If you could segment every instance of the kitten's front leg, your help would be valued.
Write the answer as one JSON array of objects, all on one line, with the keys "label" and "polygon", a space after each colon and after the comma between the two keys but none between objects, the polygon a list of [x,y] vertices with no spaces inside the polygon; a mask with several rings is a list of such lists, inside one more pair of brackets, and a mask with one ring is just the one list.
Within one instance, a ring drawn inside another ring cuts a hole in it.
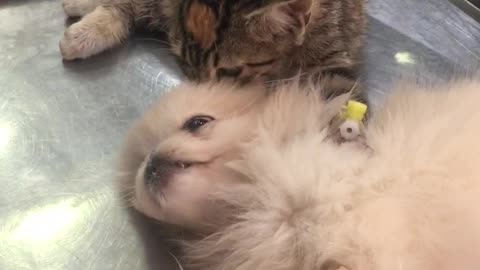
[{"label": "kitten's front leg", "polygon": [[65,60],[84,59],[121,44],[129,36],[132,14],[125,14],[125,9],[110,5],[106,6],[101,5],[95,8],[93,12],[87,14],[78,22],[67,28],[59,45],[62,56]]}]

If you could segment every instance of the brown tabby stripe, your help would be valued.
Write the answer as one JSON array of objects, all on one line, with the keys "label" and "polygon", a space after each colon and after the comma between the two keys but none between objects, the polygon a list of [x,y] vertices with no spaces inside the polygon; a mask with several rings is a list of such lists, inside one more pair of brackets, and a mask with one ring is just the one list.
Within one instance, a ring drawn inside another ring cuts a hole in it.
[{"label": "brown tabby stripe", "polygon": [[[236,0],[190,0],[182,2],[182,5],[179,11],[179,25],[181,26],[182,36],[182,40],[181,57],[187,61],[192,66],[198,67],[206,64],[211,55],[215,47],[222,43],[223,39],[223,34],[226,28],[228,28],[232,12],[235,8],[237,10],[246,4],[250,6],[259,0],[251,0],[240,3],[242,1]],[[211,47],[204,49],[195,42],[191,34],[186,29],[185,21],[189,9],[193,1],[198,1],[207,6],[212,10],[215,15],[218,22],[215,30],[217,38]],[[214,65],[218,65],[219,60],[218,55],[214,55]]]},{"label": "brown tabby stripe", "polygon": [[270,0],[248,0],[246,1],[240,1],[242,2],[238,4],[238,9],[241,10],[252,10],[252,11],[261,7],[265,6],[268,2],[273,2]]}]

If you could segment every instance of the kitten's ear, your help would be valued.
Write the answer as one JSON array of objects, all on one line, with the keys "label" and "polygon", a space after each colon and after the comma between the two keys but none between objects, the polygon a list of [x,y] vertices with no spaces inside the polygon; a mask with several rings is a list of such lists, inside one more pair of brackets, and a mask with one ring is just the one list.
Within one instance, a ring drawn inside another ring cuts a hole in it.
[{"label": "kitten's ear", "polygon": [[295,37],[295,43],[298,45],[302,45],[304,38],[305,30],[309,22],[313,0],[265,0],[261,1],[258,1],[256,6],[251,8],[247,13],[246,17],[255,23],[250,24],[253,32],[258,32],[258,35],[263,36],[267,36],[276,35],[284,33],[294,33]]}]

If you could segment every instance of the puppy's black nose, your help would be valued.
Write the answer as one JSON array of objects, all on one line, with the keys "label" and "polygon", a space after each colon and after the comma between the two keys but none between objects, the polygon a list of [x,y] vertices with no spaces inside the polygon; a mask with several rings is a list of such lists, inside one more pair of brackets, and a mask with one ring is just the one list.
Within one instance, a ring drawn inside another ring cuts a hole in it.
[{"label": "puppy's black nose", "polygon": [[174,163],[166,158],[159,156],[155,155],[151,157],[146,166],[144,174],[144,179],[147,184],[151,185],[162,184],[166,184],[173,171],[174,167]]}]

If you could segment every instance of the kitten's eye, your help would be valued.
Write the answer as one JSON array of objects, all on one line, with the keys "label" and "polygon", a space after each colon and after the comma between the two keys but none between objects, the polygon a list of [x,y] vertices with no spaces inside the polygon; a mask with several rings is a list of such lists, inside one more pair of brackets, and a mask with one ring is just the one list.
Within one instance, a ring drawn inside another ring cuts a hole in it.
[{"label": "kitten's eye", "polygon": [[253,63],[247,63],[246,65],[250,67],[258,67],[270,65],[274,63],[275,61],[275,59],[271,59],[271,60],[259,62]]},{"label": "kitten's eye", "polygon": [[241,73],[243,69],[242,67],[237,67],[235,68],[221,68],[217,69],[216,76],[217,74],[217,78],[228,77],[238,77]]},{"label": "kitten's eye", "polygon": [[192,133],[196,132],[197,130],[209,122],[216,120],[212,117],[207,115],[199,115],[191,118],[186,121],[183,126],[182,129],[186,130]]}]

